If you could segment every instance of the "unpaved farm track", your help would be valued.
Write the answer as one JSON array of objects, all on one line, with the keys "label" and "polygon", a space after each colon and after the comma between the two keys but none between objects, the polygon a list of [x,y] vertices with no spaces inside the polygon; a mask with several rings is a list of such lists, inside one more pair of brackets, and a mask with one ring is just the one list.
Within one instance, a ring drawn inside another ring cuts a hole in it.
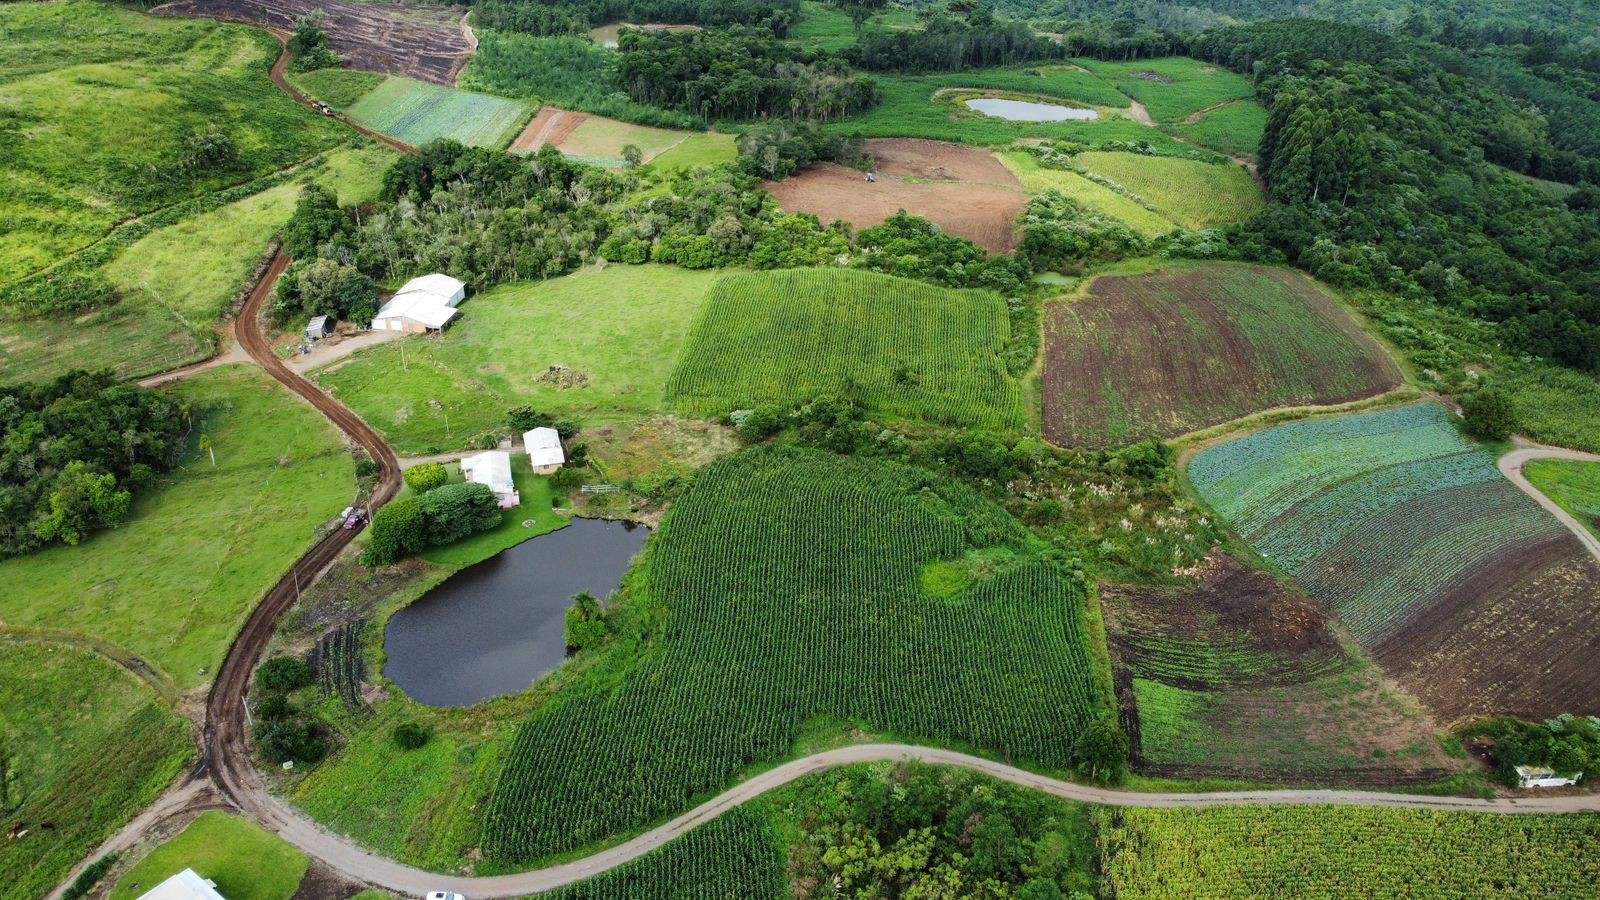
[{"label": "unpaved farm track", "polygon": [[1582,523],[1529,482],[1522,470],[1528,462],[1543,459],[1553,459],[1600,463],[1600,455],[1561,448],[1545,447],[1525,447],[1506,454],[1499,459],[1498,466],[1502,474],[1539,503],[1573,533],[1597,562],[1600,562],[1600,540]]},{"label": "unpaved farm track", "polygon": [[[271,31],[282,46],[282,51],[269,72],[269,77],[273,83],[297,102],[308,107],[312,105],[312,101],[289,84],[285,75],[288,65],[292,58],[287,46],[287,35],[281,32]],[[378,141],[402,153],[415,155],[416,151],[414,147],[382,133],[367,128],[342,115],[334,117],[353,130],[365,136]],[[262,279],[276,281],[276,274],[269,279]]]}]

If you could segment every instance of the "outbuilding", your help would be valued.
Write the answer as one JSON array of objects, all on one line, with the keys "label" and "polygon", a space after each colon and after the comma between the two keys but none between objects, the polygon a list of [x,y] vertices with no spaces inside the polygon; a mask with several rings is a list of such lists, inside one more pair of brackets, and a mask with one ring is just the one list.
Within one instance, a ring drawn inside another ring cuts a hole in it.
[{"label": "outbuilding", "polygon": [[372,329],[418,333],[436,332],[444,329],[457,314],[457,306],[464,300],[465,285],[459,280],[439,272],[410,279],[382,307],[372,321]]},{"label": "outbuilding", "polygon": [[534,470],[537,474],[546,475],[556,472],[564,465],[565,458],[559,434],[554,428],[540,427],[525,432],[524,437],[525,447]]},{"label": "outbuilding", "polygon": [[319,315],[310,320],[305,331],[306,338],[313,341],[325,337],[332,332],[332,325],[327,315]]},{"label": "outbuilding", "polygon": [[1519,788],[1538,788],[1559,787],[1575,785],[1583,777],[1581,772],[1568,776],[1557,775],[1552,768],[1520,765],[1515,768],[1519,778]]},{"label": "outbuilding", "polygon": [[464,477],[467,481],[485,485],[494,493],[502,510],[520,505],[520,498],[513,479],[510,454],[505,451],[488,451],[464,458],[459,462]]},{"label": "outbuilding", "polygon": [[216,890],[215,882],[202,877],[192,869],[187,868],[168,878],[141,896],[138,900],[224,900],[223,896]]}]

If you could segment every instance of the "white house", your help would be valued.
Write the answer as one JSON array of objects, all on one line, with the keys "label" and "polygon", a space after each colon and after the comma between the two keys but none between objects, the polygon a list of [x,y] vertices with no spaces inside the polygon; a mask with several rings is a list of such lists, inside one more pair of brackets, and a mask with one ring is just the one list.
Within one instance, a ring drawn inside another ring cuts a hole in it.
[{"label": "white house", "polygon": [[558,432],[554,428],[542,427],[527,431],[523,436],[528,455],[535,472],[542,475],[548,475],[560,469],[566,460]]},{"label": "white house", "polygon": [[225,900],[221,894],[216,891],[214,882],[203,878],[191,869],[186,869],[172,876],[141,896],[138,900]]},{"label": "white house", "polygon": [[461,459],[460,465],[466,481],[485,485],[494,493],[502,510],[520,505],[520,498],[513,480],[510,453],[503,451],[487,451]]},{"label": "white house", "polygon": [[1533,788],[1556,787],[1575,785],[1582,776],[1581,772],[1571,776],[1559,776],[1551,768],[1520,765],[1515,768],[1519,778],[1519,788]]},{"label": "white house", "polygon": [[372,321],[372,329],[419,333],[442,330],[457,314],[457,307],[464,298],[464,284],[457,279],[439,272],[412,279],[404,284],[382,307]]}]

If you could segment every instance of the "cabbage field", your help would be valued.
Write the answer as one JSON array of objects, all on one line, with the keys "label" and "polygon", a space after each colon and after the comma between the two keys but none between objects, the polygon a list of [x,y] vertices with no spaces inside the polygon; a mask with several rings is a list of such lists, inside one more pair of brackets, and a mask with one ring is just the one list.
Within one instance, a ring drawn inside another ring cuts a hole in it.
[{"label": "cabbage field", "polygon": [[[1381,412],[1283,425],[1207,449],[1195,457],[1186,470],[1191,483],[1257,552],[1295,577],[1310,594],[1333,610],[1365,646],[1432,708],[1447,718],[1470,713],[1514,712],[1533,717],[1596,709],[1600,676],[1549,664],[1593,643],[1581,629],[1528,628],[1521,622],[1588,622],[1600,604],[1600,572],[1570,533],[1532,499],[1501,476],[1491,453],[1462,436],[1442,406],[1419,404]],[[1429,665],[1415,664],[1424,652]]]},{"label": "cabbage field", "polygon": [[1471,898],[1593,897],[1600,878],[1600,817],[1512,815],[1345,807],[1276,807],[1195,809],[1097,809],[1104,896],[1158,900],[1277,897],[1314,898]]},{"label": "cabbage field", "polygon": [[390,77],[347,109],[347,115],[360,124],[414,146],[419,146],[435,139],[446,138],[471,146],[499,149],[506,147],[535,111],[528,103],[397,77]]},{"label": "cabbage field", "polygon": [[855,394],[874,414],[945,425],[1008,430],[1022,428],[1028,421],[1018,380],[1007,371],[1001,355],[1010,337],[1008,311],[1003,298],[988,292],[953,290],[858,270],[816,269],[759,273],[725,278],[712,289],[707,306],[667,386],[667,399],[681,410],[700,415],[719,415],[762,403],[799,404],[823,394]]},{"label": "cabbage field", "polygon": [[[1037,550],[1023,527],[994,505],[957,483],[898,464],[792,449],[758,448],[709,466],[671,511],[632,577],[623,614],[634,624],[584,678],[521,726],[485,815],[481,845],[496,865],[507,866],[579,848],[685,810],[697,797],[727,787],[749,767],[788,757],[802,733],[822,726],[832,734],[846,727],[933,744],[963,746],[1052,770],[1070,767],[1074,737],[1111,703],[1087,648],[1085,588]],[[938,595],[923,587],[933,563],[942,577]]]}]

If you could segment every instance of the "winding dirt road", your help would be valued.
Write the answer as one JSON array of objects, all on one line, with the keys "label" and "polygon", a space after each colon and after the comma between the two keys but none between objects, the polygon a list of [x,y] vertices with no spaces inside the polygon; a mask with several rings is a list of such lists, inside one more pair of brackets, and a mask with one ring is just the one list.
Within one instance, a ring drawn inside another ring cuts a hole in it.
[{"label": "winding dirt road", "polygon": [[1581,522],[1552,500],[1528,481],[1522,470],[1526,463],[1541,459],[1557,459],[1600,463],[1600,455],[1567,449],[1541,446],[1527,446],[1512,451],[1499,458],[1498,466],[1502,474],[1535,500],[1567,527],[1595,559],[1600,563],[1600,539]]}]

